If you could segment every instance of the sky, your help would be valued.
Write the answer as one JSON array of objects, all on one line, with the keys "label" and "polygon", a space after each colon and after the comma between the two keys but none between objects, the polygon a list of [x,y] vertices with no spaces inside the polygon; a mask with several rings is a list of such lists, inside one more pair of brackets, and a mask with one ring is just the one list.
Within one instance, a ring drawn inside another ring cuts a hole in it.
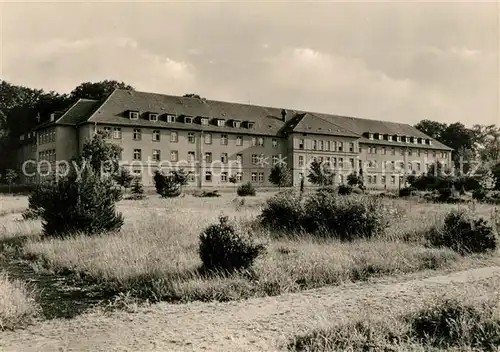
[{"label": "sky", "polygon": [[460,121],[469,126],[476,124],[500,124],[499,92],[499,7],[498,3],[450,2],[363,2],[263,1],[117,2],[4,2],[0,1],[0,78],[16,84],[68,93],[81,82],[113,79],[126,82],[138,90],[177,95],[193,93],[212,99],[369,118],[414,124],[424,118],[449,123]]}]

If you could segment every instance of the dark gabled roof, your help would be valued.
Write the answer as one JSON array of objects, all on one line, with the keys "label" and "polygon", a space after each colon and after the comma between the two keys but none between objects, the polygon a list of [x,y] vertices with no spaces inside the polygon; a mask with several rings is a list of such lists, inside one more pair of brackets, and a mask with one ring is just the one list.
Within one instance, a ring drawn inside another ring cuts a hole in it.
[{"label": "dark gabled roof", "polygon": [[[165,127],[194,130],[209,130],[225,132],[252,134],[279,135],[283,122],[281,118],[281,109],[201,99],[125,90],[116,89],[108,98],[92,115],[87,121],[94,123],[105,123],[125,125],[140,125],[146,127]],[[179,116],[208,117],[210,118],[254,122],[254,126],[251,130],[244,127],[238,129],[230,127],[220,127],[215,125],[203,126],[199,124],[186,124],[178,122],[168,123],[161,118],[156,122],[149,121],[146,113],[152,112],[160,115],[173,114]],[[128,111],[140,111],[141,115],[140,120],[129,120],[124,113]],[[287,112],[293,116],[295,112]]]},{"label": "dark gabled roof", "polygon": [[98,106],[100,102],[96,100],[84,99],[80,99],[72,106],[59,118],[54,122],[57,124],[61,124],[76,125],[86,121],[91,113],[93,113]]},{"label": "dark gabled roof", "polygon": [[[287,123],[282,120],[282,108],[267,107],[187,97],[174,96],[154,93],[117,89],[103,102],[81,100],[76,104],[59,121],[64,118],[74,124],[89,122],[135,126],[173,128],[189,130],[206,130],[233,133],[269,135],[280,136],[284,131],[290,132],[359,137],[361,143],[385,144],[399,146],[410,146],[409,143],[370,140],[363,135],[368,132],[374,133],[423,138],[432,140],[432,145],[414,144],[419,147],[448,150],[452,149],[426,135],[411,125],[391,122],[319,113],[290,110],[286,110]],[[198,123],[188,124],[179,122],[167,123],[162,115],[173,114],[179,116],[208,117],[212,119],[222,119],[254,122],[254,127],[250,129],[244,128],[220,127],[212,124],[207,127]],[[127,111],[140,111],[140,120],[129,120]],[[159,120],[155,122],[148,120],[148,113],[159,113]]]},{"label": "dark gabled roof", "polygon": [[321,118],[316,115],[312,113],[302,113],[297,115],[293,122],[292,120],[287,129],[292,132],[306,133],[317,134],[332,135],[354,137],[359,138],[360,135],[346,129],[336,124],[332,121],[327,119]]}]

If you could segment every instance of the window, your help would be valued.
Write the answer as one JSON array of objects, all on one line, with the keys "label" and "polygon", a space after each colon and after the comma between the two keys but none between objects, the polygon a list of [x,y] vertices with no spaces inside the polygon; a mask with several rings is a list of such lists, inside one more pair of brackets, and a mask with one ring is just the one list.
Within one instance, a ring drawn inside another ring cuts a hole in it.
[{"label": "window", "polygon": [[228,145],[228,136],[226,134],[222,134],[221,136],[220,143],[221,141],[221,145]]},{"label": "window", "polygon": [[349,152],[354,152],[354,143],[350,142],[352,143],[349,143]]},{"label": "window", "polygon": [[272,158],[272,164],[273,166],[277,164],[279,159],[279,156],[277,155],[273,155]]},{"label": "window", "polygon": [[408,169],[409,170],[411,171],[412,169],[412,163],[410,162],[409,161],[407,165]]},{"label": "window", "polygon": [[155,141],[160,141],[160,131],[158,130],[153,130],[152,135],[152,140]]},{"label": "window", "polygon": [[258,145],[259,147],[263,147],[264,145],[264,139],[263,137],[259,137],[258,140]]},{"label": "window", "polygon": [[369,175],[368,174],[367,179],[368,184],[371,184],[372,182],[372,177],[373,176]]},{"label": "window", "polygon": [[354,170],[355,166],[355,162],[354,158],[351,158],[349,159],[351,168],[353,168]]},{"label": "window", "polygon": [[413,154],[412,149],[408,149],[408,156],[412,156]]},{"label": "window", "polygon": [[251,181],[253,182],[257,182],[257,174],[256,172],[252,172],[251,175]]},{"label": "window", "polygon": [[391,151],[391,155],[396,155],[395,148],[392,148]]},{"label": "window", "polygon": [[300,166],[304,166],[304,158],[301,154],[299,157],[298,155],[298,165]]},{"label": "window", "polygon": [[133,158],[135,160],[141,160],[141,149],[134,149]]},{"label": "window", "polygon": [[133,172],[135,177],[140,177],[141,175],[141,170],[134,170]]},{"label": "window", "polygon": [[377,179],[376,175],[373,175],[372,180],[374,185],[375,184],[377,183]]},{"label": "window", "polygon": [[223,163],[227,163],[228,161],[228,154],[226,153],[221,153],[221,162]]},{"label": "window", "polygon": [[332,157],[332,163],[334,167],[337,167],[337,158],[336,157]]},{"label": "window", "polygon": [[279,147],[279,143],[277,139],[272,139],[272,144],[273,148],[277,148]]},{"label": "window", "polygon": [[382,147],[382,155],[386,155],[386,147]]},{"label": "window", "polygon": [[178,160],[178,151],[171,151],[171,158],[170,158],[172,162],[177,162]]},{"label": "window", "polygon": [[205,163],[212,163],[212,153],[210,152],[206,152],[204,156],[204,159]]},{"label": "window", "polygon": [[300,139],[299,142],[299,149],[304,149],[304,139]]},{"label": "window", "polygon": [[372,160],[369,160],[368,163],[368,168],[376,168],[376,161]]},{"label": "window", "polygon": [[393,186],[396,182],[396,178],[393,174],[393,176],[391,176],[391,184],[393,184]]},{"label": "window", "polygon": [[417,156],[420,157],[421,155],[421,150],[419,149],[417,149]]},{"label": "window", "polygon": [[237,172],[239,173],[236,173],[236,180],[237,182],[241,182],[243,178],[243,174],[241,172]]},{"label": "window", "polygon": [[257,145],[257,141],[256,137],[252,137],[252,146],[256,146]]},{"label": "window", "polygon": [[425,150],[424,152],[425,156],[428,156],[428,150]]},{"label": "window", "polygon": [[339,158],[338,160],[338,164],[340,168],[343,168],[343,158]]},{"label": "window", "polygon": [[386,176],[381,176],[381,183],[385,185],[386,183]]},{"label": "window", "polygon": [[252,129],[254,126],[254,122],[252,122],[248,121],[247,123],[247,127],[250,129]]},{"label": "window", "polygon": [[241,122],[239,121],[233,121],[233,127],[236,128],[240,128],[241,124]]},{"label": "window", "polygon": [[399,162],[398,165],[399,165],[399,169],[402,170],[403,170],[405,165],[404,166],[404,162]]},{"label": "window", "polygon": [[395,161],[391,161],[391,169],[394,170],[395,170]]},{"label": "window", "polygon": [[168,123],[172,123],[175,122],[175,115],[167,115],[167,121]]},{"label": "window", "polygon": [[195,133],[193,132],[188,132],[188,143],[192,143],[191,144],[195,143]]},{"label": "window", "polygon": [[205,181],[210,182],[212,181],[212,172],[208,171],[206,171],[205,174]]},{"label": "window", "polygon": [[260,157],[256,154],[252,154],[251,161],[252,159],[252,164],[254,165],[258,164],[259,158]]},{"label": "window", "polygon": [[177,143],[178,141],[178,132],[171,132],[170,137],[170,142],[172,142]]},{"label": "window", "polygon": [[188,154],[188,162],[194,162],[195,160],[195,152],[193,151],[189,151]]},{"label": "window", "polygon": [[105,138],[110,138],[111,136],[111,128],[109,127],[104,127],[104,132]]},{"label": "window", "polygon": [[201,125],[208,125],[209,119],[207,118],[201,118]]},{"label": "window", "polygon": [[416,163],[416,165],[417,171],[421,171],[421,164],[420,163]]},{"label": "window", "polygon": [[338,142],[338,151],[342,151],[343,149],[343,143],[342,142]]},{"label": "window", "polygon": [[242,154],[237,154],[236,157],[236,161],[241,164],[242,162]]},{"label": "window", "polygon": [[321,152],[324,148],[324,142],[325,141],[321,140],[319,142],[319,150],[321,150]]},{"label": "window", "polygon": [[116,139],[121,139],[121,128],[114,128],[113,131],[113,138]]},{"label": "window", "polygon": [[260,183],[264,182],[264,172],[259,172],[258,175],[258,182],[260,182]]},{"label": "window", "polygon": [[188,182],[194,182],[195,180],[195,174],[191,172],[189,172],[188,175]]},{"label": "window", "polygon": [[402,148],[400,148],[400,155],[403,156],[405,155],[404,149]]},{"label": "window", "polygon": [[132,120],[137,120],[139,117],[139,112],[135,111],[130,111],[129,114],[129,118]]},{"label": "window", "polygon": [[236,139],[236,145],[238,146],[242,146],[243,144],[243,137],[241,136],[237,136]]},{"label": "window", "polygon": [[436,155],[436,151],[433,151],[432,154],[432,155],[435,159]]},{"label": "window", "polygon": [[153,160],[156,161],[160,161],[160,150],[154,149],[153,152]]},{"label": "window", "polygon": [[325,150],[328,151],[330,150],[330,141],[326,141]]},{"label": "window", "polygon": [[340,175],[339,179],[341,184],[345,183],[344,182],[344,176],[342,175]]},{"label": "window", "polygon": [[207,144],[212,144],[212,135],[209,133],[208,133],[204,135],[204,143]]},{"label": "window", "polygon": [[133,140],[141,140],[141,129],[134,129],[133,132]]},{"label": "window", "polygon": [[193,122],[193,118],[191,117],[185,117],[184,120],[186,124],[192,124]]},{"label": "window", "polygon": [[158,121],[158,114],[156,113],[150,113],[149,115],[149,119],[150,121],[154,121],[154,122]]},{"label": "window", "polygon": [[228,178],[228,173],[226,172],[222,172],[221,175],[221,182],[227,182]]},{"label": "window", "polygon": [[312,147],[313,150],[317,150],[317,140],[313,140]]},{"label": "window", "polygon": [[225,125],[225,120],[223,119],[218,119],[217,121],[217,125],[220,127],[224,127]]}]

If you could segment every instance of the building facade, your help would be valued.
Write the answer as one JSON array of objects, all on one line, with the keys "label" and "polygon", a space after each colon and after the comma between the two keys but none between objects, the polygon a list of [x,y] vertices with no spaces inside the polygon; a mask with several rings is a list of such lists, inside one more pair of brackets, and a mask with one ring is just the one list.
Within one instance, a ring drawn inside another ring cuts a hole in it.
[{"label": "building facade", "polygon": [[407,175],[425,173],[429,166],[438,161],[445,166],[451,166],[451,149],[409,125],[389,122],[276,108],[123,90],[116,90],[102,102],[81,99],[60,116],[52,115],[50,120],[19,138],[18,161],[24,183],[34,183],[61,164],[79,155],[86,140],[91,139],[96,132],[103,131],[109,141],[122,147],[121,164],[143,180],[144,185],[152,185],[153,172],[159,168],[165,171],[180,167],[190,172],[189,185],[195,187],[230,187],[231,175],[240,183],[249,181],[257,186],[270,187],[269,176],[272,166],[277,163],[285,165],[292,171],[294,185],[298,186],[303,178],[308,186],[307,176],[312,160],[321,161],[330,171],[335,184],[345,183],[348,174],[362,170],[365,186],[374,189],[393,189],[399,187]]}]

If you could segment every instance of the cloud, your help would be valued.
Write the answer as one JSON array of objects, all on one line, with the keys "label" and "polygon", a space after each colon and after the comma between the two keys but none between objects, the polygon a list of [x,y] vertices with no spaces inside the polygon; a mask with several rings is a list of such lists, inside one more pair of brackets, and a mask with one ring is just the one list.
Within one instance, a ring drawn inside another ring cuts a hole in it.
[{"label": "cloud", "polygon": [[[19,45],[17,49],[6,54],[3,59],[4,77],[17,82],[22,80],[22,84],[65,92],[69,91],[81,82],[86,81],[100,80],[110,78],[124,81],[139,89],[152,90],[170,90],[180,94],[194,79],[192,68],[187,62],[177,61],[165,56],[155,54],[140,46],[138,42],[132,38],[124,37],[99,37],[69,41],[61,38],[57,38],[33,45]],[[39,75],[41,69],[44,75]]]}]

